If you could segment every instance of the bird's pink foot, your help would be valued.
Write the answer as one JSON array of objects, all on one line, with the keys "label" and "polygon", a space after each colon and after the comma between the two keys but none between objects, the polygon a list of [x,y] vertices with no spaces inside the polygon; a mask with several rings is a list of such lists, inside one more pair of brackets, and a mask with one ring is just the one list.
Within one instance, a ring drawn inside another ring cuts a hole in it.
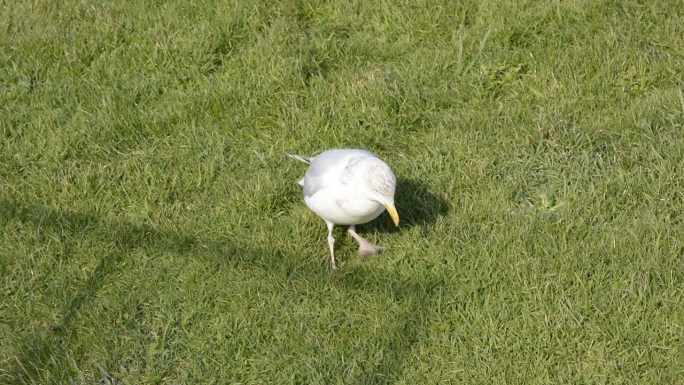
[{"label": "bird's pink foot", "polygon": [[355,230],[355,226],[349,226],[348,233],[359,243],[358,255],[364,256],[373,255],[379,253],[382,249],[382,247],[376,245],[368,241],[359,235]]},{"label": "bird's pink foot", "polygon": [[374,255],[382,251],[382,247],[380,247],[369,242],[364,239],[364,242],[359,242],[359,246],[358,253],[361,256],[365,256]]}]

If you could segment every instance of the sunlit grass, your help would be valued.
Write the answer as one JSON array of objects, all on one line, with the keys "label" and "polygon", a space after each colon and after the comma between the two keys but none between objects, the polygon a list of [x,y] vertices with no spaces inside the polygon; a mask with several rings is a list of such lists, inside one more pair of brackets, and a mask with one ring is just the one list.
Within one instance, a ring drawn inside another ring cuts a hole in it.
[{"label": "sunlit grass", "polygon": [[[0,6],[0,356],[0,382],[8,384],[275,383],[327,384],[534,383],[677,383],[683,375],[684,291],[684,81],[684,9],[680,2],[412,2],[279,2],[88,2],[17,2]],[[338,271],[330,270],[323,222],[305,208],[297,183],[306,167],[286,157],[286,153],[314,154],[330,147],[364,147],[382,156],[398,175],[397,205],[403,224],[396,230],[386,214],[360,231],[387,250],[377,257],[357,258],[354,241],[338,232]]]}]

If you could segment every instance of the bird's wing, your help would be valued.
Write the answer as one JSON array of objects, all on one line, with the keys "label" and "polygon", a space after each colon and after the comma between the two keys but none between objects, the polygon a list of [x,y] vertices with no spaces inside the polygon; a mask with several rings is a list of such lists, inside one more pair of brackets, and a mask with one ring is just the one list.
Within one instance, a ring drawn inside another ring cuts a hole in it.
[{"label": "bird's wing", "polygon": [[305,197],[310,197],[320,190],[325,186],[324,180],[326,176],[323,174],[314,176],[307,173],[304,178],[303,177],[299,184],[303,186],[303,192]]}]

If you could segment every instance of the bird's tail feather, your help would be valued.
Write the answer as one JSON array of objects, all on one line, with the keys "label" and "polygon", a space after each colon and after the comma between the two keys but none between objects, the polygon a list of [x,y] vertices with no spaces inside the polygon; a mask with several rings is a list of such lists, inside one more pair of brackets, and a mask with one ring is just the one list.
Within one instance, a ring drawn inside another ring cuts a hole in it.
[{"label": "bird's tail feather", "polygon": [[306,164],[310,164],[312,158],[300,155],[292,154],[287,154],[290,158],[306,163]]}]

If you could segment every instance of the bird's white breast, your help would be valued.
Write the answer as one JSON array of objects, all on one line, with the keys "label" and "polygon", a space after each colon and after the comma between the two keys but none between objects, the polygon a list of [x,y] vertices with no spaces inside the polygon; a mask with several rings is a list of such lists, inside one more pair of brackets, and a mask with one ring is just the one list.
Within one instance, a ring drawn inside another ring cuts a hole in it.
[{"label": "bird's white breast", "polygon": [[384,211],[384,207],[377,202],[356,196],[346,196],[335,191],[330,191],[322,190],[311,196],[305,198],[306,205],[317,215],[327,221],[340,225],[344,225],[361,224],[366,223],[374,219]]}]

